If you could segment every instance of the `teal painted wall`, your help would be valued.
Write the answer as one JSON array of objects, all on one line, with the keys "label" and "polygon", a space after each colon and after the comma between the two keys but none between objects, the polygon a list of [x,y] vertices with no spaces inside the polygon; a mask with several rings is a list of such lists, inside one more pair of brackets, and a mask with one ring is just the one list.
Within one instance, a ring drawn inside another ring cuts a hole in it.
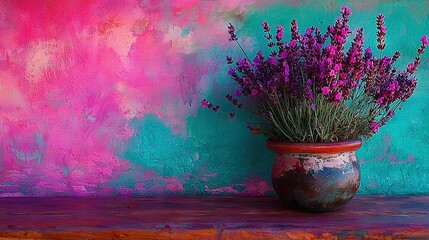
[{"label": "teal painted wall", "polygon": [[[235,87],[227,76],[226,54],[237,56],[241,54],[238,48],[227,41],[227,23],[234,24],[245,48],[252,55],[265,45],[260,25],[265,20],[273,27],[280,24],[288,28],[293,17],[297,20],[301,31],[312,25],[323,29],[335,21],[341,7],[346,4],[353,10],[350,23],[352,30],[364,27],[365,46],[376,47],[375,16],[384,13],[387,30],[387,44],[385,53],[391,55],[398,49],[403,54],[396,65],[402,68],[412,61],[420,44],[420,36],[429,34],[429,1],[389,1],[385,0],[343,1],[242,0],[224,1],[117,1],[72,1],[66,5],[35,1],[14,1],[0,0],[0,32],[3,37],[0,41],[0,92],[5,93],[0,99],[2,147],[0,151],[0,196],[99,195],[144,195],[177,194],[198,195],[223,194],[258,195],[273,194],[270,177],[274,155],[266,149],[264,137],[251,134],[244,123],[252,117],[250,113],[238,112],[237,119],[231,120],[225,115],[200,108],[200,101],[205,98],[224,104],[226,113],[229,107],[223,96]],[[418,194],[429,193],[429,73],[429,54],[425,54],[416,76],[419,80],[416,92],[404,105],[397,115],[358,151],[362,173],[359,194]],[[64,15],[52,14],[65,11]],[[57,26],[66,24],[63,30]]]}]

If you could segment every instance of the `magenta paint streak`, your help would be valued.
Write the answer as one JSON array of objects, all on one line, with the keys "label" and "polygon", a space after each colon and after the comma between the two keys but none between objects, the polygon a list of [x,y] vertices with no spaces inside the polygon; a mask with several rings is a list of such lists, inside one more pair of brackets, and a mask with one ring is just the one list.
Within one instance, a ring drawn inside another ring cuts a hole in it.
[{"label": "magenta paint streak", "polygon": [[383,136],[383,143],[379,148],[379,153],[381,153],[376,156],[376,161],[387,161],[391,164],[394,165],[398,165],[403,164],[412,163],[415,161],[414,156],[415,155],[409,154],[406,160],[401,160],[397,154],[391,152],[392,150],[391,151],[392,144],[390,136],[386,134],[386,135]]},{"label": "magenta paint streak", "polygon": [[[264,180],[257,178],[253,179],[249,179],[245,182],[228,186],[216,188],[210,188],[206,185],[205,188],[206,192],[212,194],[220,194],[224,193],[231,194],[236,194],[254,196],[261,196],[266,195],[273,191],[271,184]],[[242,189],[243,190],[238,190],[238,189]]]}]

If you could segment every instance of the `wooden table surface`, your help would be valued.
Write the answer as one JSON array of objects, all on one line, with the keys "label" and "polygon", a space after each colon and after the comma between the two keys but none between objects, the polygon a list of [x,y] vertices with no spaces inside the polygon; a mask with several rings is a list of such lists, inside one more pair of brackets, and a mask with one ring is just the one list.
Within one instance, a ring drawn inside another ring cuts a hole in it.
[{"label": "wooden table surface", "polygon": [[362,238],[377,239],[429,239],[429,196],[357,196],[341,211],[326,213],[302,213],[285,209],[276,197],[245,197],[241,196],[195,197],[177,197],[54,197],[0,198],[0,239],[358,239]]}]

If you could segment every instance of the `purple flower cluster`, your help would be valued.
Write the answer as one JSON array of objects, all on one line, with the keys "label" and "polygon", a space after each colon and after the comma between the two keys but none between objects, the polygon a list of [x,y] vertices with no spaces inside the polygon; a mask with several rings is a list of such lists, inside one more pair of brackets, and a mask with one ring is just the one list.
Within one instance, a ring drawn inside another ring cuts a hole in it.
[{"label": "purple flower cluster", "polygon": [[214,106],[213,104],[209,102],[205,99],[203,99],[201,103],[202,107],[205,108],[211,109],[214,112],[218,112],[220,108],[220,106],[218,105]]},{"label": "purple flower cluster", "polygon": [[229,41],[236,41],[238,40],[237,36],[235,32],[236,31],[234,26],[230,23],[228,27],[228,32],[230,36]]},{"label": "purple flower cluster", "polygon": [[233,97],[231,94],[226,94],[225,96],[229,102],[235,106],[239,109],[241,109],[243,106],[243,104],[238,102],[238,99]]},{"label": "purple flower cluster", "polygon": [[[277,104],[280,98],[287,97],[310,103],[313,110],[317,107],[314,102],[315,96],[320,95],[333,104],[338,104],[355,101],[357,94],[362,93],[369,97],[372,111],[379,111],[368,124],[368,128],[375,132],[391,118],[395,112],[398,102],[404,102],[413,94],[417,83],[416,78],[413,76],[421,62],[421,56],[429,42],[427,35],[421,38],[422,43],[413,62],[409,63],[405,71],[400,71],[393,65],[400,56],[398,51],[391,57],[386,56],[378,58],[374,56],[370,48],[363,50],[363,28],[357,29],[349,48],[345,49],[346,40],[352,32],[348,24],[351,10],[345,5],[341,10],[341,15],[332,26],[328,26],[325,35],[316,27],[307,28],[304,34],[299,34],[297,20],[292,20],[290,29],[291,35],[290,41],[284,41],[284,26],[277,26],[275,34],[271,34],[271,28],[267,22],[262,22],[262,27],[270,52],[267,56],[262,51],[258,51],[252,61],[247,57],[239,58],[235,63],[231,57],[227,55],[227,63],[231,66],[227,74],[239,85],[239,91],[237,95],[249,96],[258,103],[268,101],[272,104]],[[385,49],[386,28],[384,24],[384,16],[380,14],[376,17],[377,37],[377,48],[381,51]],[[230,41],[238,42],[234,26],[229,24],[228,29]],[[225,95],[230,103],[240,109],[244,106],[230,94]],[[206,100],[202,100],[202,106],[214,110],[220,110]],[[262,112],[261,115],[270,118],[270,112]],[[231,112],[229,116],[235,116],[235,112]]]},{"label": "purple flower cluster", "polygon": [[[392,66],[401,54],[397,51],[392,58],[386,56],[380,59],[374,57],[370,58],[368,69],[366,69],[365,77],[365,93],[370,96],[375,100],[379,107],[384,108],[389,110],[391,104],[397,101],[405,102],[413,93],[416,89],[417,81],[415,77],[411,75],[414,74],[421,62],[421,56],[424,52],[425,49],[428,44],[427,36],[423,36],[421,40],[422,44],[418,50],[417,55],[414,62],[409,63],[406,71],[399,72],[397,68]],[[390,113],[389,111],[387,117],[390,118],[394,113],[395,108]],[[380,40],[378,46],[382,46],[385,44]],[[383,31],[384,28],[380,28],[379,33]],[[383,34],[377,34],[380,36]]]},{"label": "purple flower cluster", "polygon": [[378,29],[377,36],[377,44],[378,42],[377,48],[380,50],[384,50],[385,46],[386,26],[385,28],[384,23],[384,16],[381,14],[380,13],[377,17],[376,21],[377,25],[377,31]]},{"label": "purple flower cluster", "polygon": [[[201,106],[204,108],[206,108],[210,109],[214,112],[219,112],[220,110],[220,106],[218,105],[214,105],[207,100],[205,99],[204,98],[201,102]],[[226,94],[225,96],[231,104],[232,104],[239,109],[240,109],[243,107],[243,103],[239,103],[237,98],[235,98],[230,94]],[[235,118],[236,115],[234,110],[233,110],[228,113],[229,118]]]}]

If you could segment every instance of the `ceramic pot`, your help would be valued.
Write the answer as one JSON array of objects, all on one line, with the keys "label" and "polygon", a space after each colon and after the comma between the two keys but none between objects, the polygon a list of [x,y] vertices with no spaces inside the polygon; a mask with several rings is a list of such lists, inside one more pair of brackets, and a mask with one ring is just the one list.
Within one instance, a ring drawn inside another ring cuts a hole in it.
[{"label": "ceramic pot", "polygon": [[320,212],[333,211],[339,209],[352,199],[358,189],[360,182],[360,168],[355,152],[363,144],[360,139],[350,141],[330,143],[291,143],[272,140],[267,140],[267,146],[276,153],[276,157],[272,171],[272,182],[274,189],[277,194],[289,208],[306,211]]}]

